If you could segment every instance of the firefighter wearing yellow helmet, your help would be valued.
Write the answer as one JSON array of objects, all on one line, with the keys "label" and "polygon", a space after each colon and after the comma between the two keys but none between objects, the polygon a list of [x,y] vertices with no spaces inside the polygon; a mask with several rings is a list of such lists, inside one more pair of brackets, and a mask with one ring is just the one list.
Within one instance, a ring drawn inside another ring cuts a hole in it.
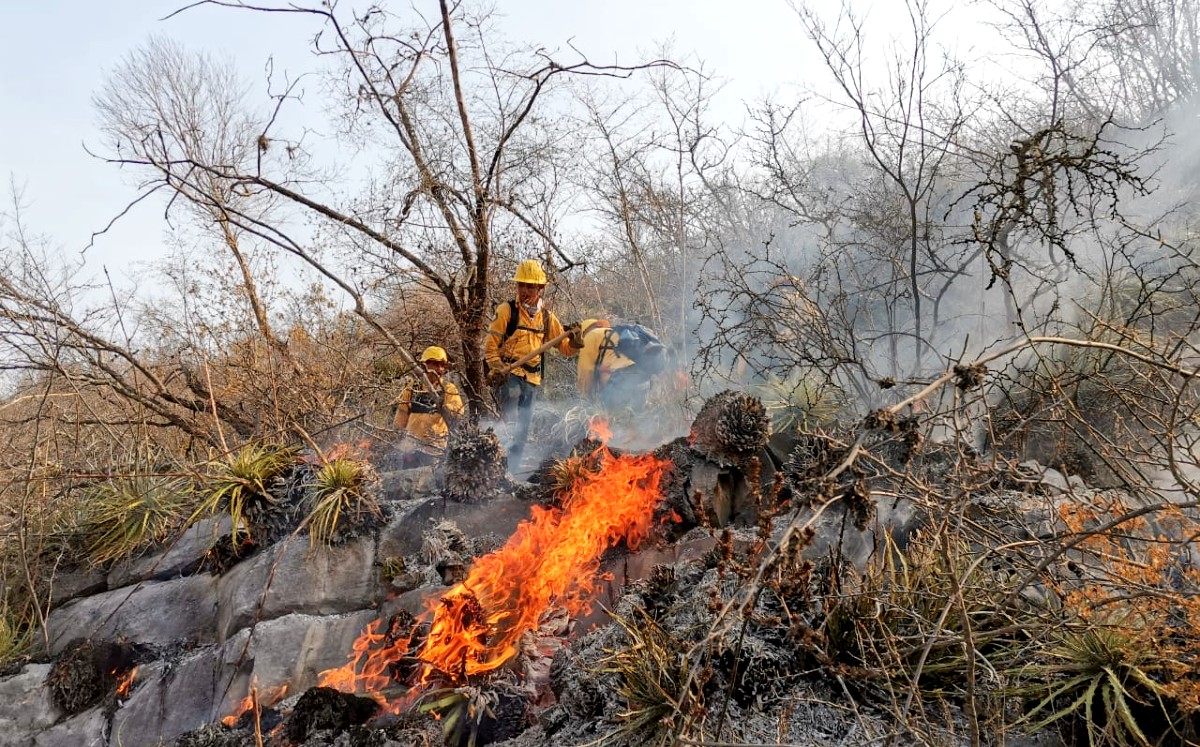
[{"label": "firefighter wearing yellow helmet", "polygon": [[[538,355],[507,372],[510,366],[549,341],[568,332],[556,315],[545,306],[543,296],[548,280],[542,265],[534,259],[520,262],[512,279],[516,285],[516,297],[497,306],[485,338],[484,354],[494,395],[505,420],[516,419],[516,427],[508,449],[509,464],[514,471],[518,469],[532,417],[533,405],[543,377],[545,355]],[[567,336],[557,344],[557,349],[566,356],[574,356],[581,345],[577,337]]]},{"label": "firefighter wearing yellow helmet", "polygon": [[418,358],[425,371],[410,378],[396,403],[396,410],[393,425],[400,433],[401,465],[406,468],[432,464],[444,451],[447,444],[450,425],[464,413],[464,402],[456,385],[444,378],[450,363],[446,351],[439,346],[428,346]]},{"label": "firefighter wearing yellow helmet", "polygon": [[662,371],[665,363],[665,349],[655,334],[647,328],[637,324],[613,324],[606,320],[589,319],[581,322],[582,348],[579,354],[577,369],[577,387],[580,395],[599,403],[606,409],[631,408],[637,409],[643,407],[653,377]]}]

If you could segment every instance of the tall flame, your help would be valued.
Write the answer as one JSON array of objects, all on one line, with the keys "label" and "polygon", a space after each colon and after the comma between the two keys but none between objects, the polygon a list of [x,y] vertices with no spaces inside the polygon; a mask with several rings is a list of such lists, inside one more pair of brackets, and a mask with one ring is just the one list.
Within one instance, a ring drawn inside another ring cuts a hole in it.
[{"label": "tall flame", "polygon": [[429,636],[418,657],[432,668],[451,675],[480,673],[497,668],[516,653],[517,642],[524,633],[537,628],[538,617],[553,606],[564,606],[572,616],[586,610],[594,590],[603,552],[622,541],[634,550],[652,531],[654,509],[659,500],[658,482],[668,464],[650,455],[615,457],[605,452],[598,475],[578,481],[560,509],[533,507],[531,519],[521,523],[504,548],[479,559],[470,569],[467,579],[447,593],[435,608]]},{"label": "tall flame", "polygon": [[[439,674],[455,680],[496,669],[515,655],[521,635],[537,629],[539,618],[552,607],[564,607],[572,615],[587,611],[598,580],[601,555],[621,541],[634,550],[650,535],[654,525],[654,509],[660,500],[659,481],[670,463],[650,455],[613,455],[604,447],[598,473],[578,480],[559,508],[532,507],[531,517],[521,523],[504,547],[475,561],[466,579],[430,605],[422,619],[430,622],[427,638],[417,655],[422,683]],[[320,684],[348,692],[363,691],[375,693],[393,684],[389,676],[392,666],[408,653],[409,640],[387,644],[378,620],[370,624],[357,642],[346,666],[320,673]],[[593,433],[602,432],[593,423]]]}]

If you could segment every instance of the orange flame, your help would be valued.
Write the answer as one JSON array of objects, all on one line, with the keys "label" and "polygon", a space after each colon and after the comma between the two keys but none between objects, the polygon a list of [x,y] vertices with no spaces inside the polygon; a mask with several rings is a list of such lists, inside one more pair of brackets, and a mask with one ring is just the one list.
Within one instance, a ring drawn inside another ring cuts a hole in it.
[{"label": "orange flame", "polygon": [[602,416],[593,416],[589,422],[589,431],[592,438],[606,444],[612,439],[612,432],[607,419]]},{"label": "orange flame", "polygon": [[[122,699],[127,698],[131,691],[133,684],[138,673],[138,666],[133,668],[122,674],[117,679],[115,693],[118,699]],[[114,670],[112,674],[116,675],[118,671]]]},{"label": "orange flame", "polygon": [[320,458],[315,455],[306,455],[302,458],[313,463],[319,463],[322,459],[326,462],[341,459],[350,459],[360,461],[367,461],[370,456],[372,443],[368,438],[353,443],[347,442],[340,442],[332,444],[323,451]]},{"label": "orange flame", "polygon": [[286,696],[288,689],[287,683],[260,691],[255,680],[251,685],[250,693],[240,701],[234,712],[222,718],[221,723],[229,727],[236,725],[242,715],[258,707],[272,707]]},{"label": "orange flame", "polygon": [[379,693],[394,682],[391,674],[393,667],[408,651],[409,639],[405,638],[390,644],[386,643],[386,636],[379,631],[383,620],[377,619],[370,623],[362,634],[355,640],[348,663],[342,667],[320,672],[318,681],[320,686],[333,688],[343,692],[367,692],[373,694],[383,705],[386,701]]},{"label": "orange flame", "polygon": [[[650,455],[614,456],[603,448],[599,473],[578,481],[559,508],[532,507],[531,517],[522,522],[504,547],[475,561],[466,579],[430,605],[423,618],[430,622],[428,635],[418,655],[422,683],[439,674],[455,680],[496,669],[516,654],[521,635],[537,629],[540,616],[552,607],[564,607],[573,616],[587,611],[598,580],[601,555],[622,541],[633,550],[649,537],[654,525],[654,510],[660,499],[659,482],[670,463]],[[389,675],[393,664],[408,652],[409,640],[386,644],[376,619],[358,639],[346,666],[320,673],[320,684],[347,692],[367,691],[376,694],[393,684]]]}]

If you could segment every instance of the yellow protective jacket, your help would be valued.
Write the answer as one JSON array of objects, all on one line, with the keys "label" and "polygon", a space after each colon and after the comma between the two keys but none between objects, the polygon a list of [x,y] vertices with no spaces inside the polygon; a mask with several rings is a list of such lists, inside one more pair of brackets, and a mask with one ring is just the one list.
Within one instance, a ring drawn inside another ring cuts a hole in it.
[{"label": "yellow protective jacket", "polygon": [[[594,397],[598,395],[615,372],[634,365],[635,361],[616,350],[619,333],[605,326],[596,326],[582,335],[584,345],[579,354],[577,373],[577,386],[579,394],[586,397]],[[586,329],[594,320],[582,322],[581,327]]]},{"label": "yellow protective jacket", "polygon": [[[485,337],[484,352],[485,361],[491,372],[504,367],[542,346],[545,342],[564,333],[564,328],[557,316],[544,307],[532,318],[518,302],[505,302],[498,305]],[[539,355],[511,372],[532,385],[539,386],[542,381],[540,366],[543,355]],[[555,346],[564,356],[573,356],[579,351],[565,338]],[[511,336],[505,338],[513,307],[518,311],[517,325]]]},{"label": "yellow protective jacket", "polygon": [[[439,408],[440,393],[430,391],[422,376],[408,381],[396,404],[397,408],[393,426],[404,433],[402,442],[411,442],[411,447],[426,454],[439,455],[445,450],[448,440],[449,428]],[[445,397],[443,405],[446,413],[455,418],[461,417],[465,409],[463,400],[456,386],[448,381],[443,381]]]}]

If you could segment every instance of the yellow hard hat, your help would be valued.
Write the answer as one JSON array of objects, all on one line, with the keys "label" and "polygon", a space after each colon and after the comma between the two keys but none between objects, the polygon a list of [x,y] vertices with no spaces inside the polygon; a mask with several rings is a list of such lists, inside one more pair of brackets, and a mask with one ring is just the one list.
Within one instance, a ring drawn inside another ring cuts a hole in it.
[{"label": "yellow hard hat", "polygon": [[437,361],[448,363],[448,357],[446,352],[443,348],[436,346],[428,346],[422,353],[420,357],[420,362]]},{"label": "yellow hard hat", "polygon": [[529,259],[521,262],[518,266],[513,278],[514,282],[540,285],[545,285],[548,283],[546,274],[541,264],[536,260]]}]

